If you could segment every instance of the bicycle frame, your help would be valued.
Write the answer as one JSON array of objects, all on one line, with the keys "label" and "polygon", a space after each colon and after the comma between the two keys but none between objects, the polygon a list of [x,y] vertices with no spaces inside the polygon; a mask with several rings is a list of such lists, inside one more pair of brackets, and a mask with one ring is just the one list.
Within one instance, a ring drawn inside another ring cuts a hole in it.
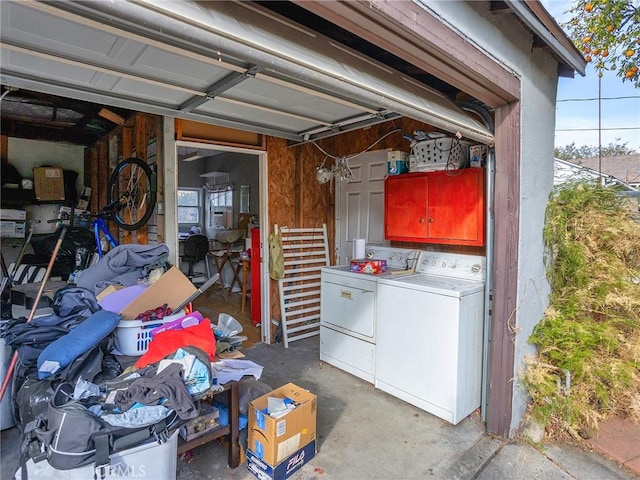
[{"label": "bicycle frame", "polygon": [[103,252],[101,242],[100,232],[102,232],[108,241],[112,248],[117,246],[119,244],[117,242],[110,232],[108,228],[106,220],[99,215],[93,222],[93,227],[96,249],[99,258],[103,258]]}]

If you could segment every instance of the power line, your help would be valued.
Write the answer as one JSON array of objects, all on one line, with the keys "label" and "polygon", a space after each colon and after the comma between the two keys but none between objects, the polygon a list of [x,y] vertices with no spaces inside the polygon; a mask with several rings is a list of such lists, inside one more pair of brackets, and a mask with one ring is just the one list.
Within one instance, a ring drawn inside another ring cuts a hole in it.
[{"label": "power line", "polygon": [[556,103],[565,102],[569,102],[576,101],[574,102],[585,101],[610,100],[633,99],[640,98],[640,95],[634,95],[636,96],[631,96],[609,97],[602,97],[600,100],[598,97],[592,98],[576,98],[564,99],[556,100]]},{"label": "power line", "polygon": [[604,128],[600,129],[596,128],[587,128],[565,129],[557,129],[554,131],[594,131],[601,130],[605,131],[605,130],[609,131],[624,130],[640,130],[640,127],[614,127],[610,128]]}]

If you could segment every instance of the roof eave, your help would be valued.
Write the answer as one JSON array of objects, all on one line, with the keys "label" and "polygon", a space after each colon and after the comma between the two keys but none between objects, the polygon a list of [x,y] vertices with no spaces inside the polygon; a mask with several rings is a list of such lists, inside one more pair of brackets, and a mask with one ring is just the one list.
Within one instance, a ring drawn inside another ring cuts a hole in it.
[{"label": "roof eave", "polygon": [[580,52],[563,30],[549,13],[538,0],[504,0],[509,7],[520,19],[553,53],[561,64],[559,70],[565,76],[570,76],[569,71],[576,72],[582,76],[586,75],[586,62]]}]

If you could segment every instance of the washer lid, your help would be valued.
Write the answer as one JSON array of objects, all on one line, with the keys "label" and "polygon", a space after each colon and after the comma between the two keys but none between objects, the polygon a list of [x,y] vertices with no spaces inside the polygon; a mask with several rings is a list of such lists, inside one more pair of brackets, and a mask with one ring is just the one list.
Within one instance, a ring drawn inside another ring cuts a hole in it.
[{"label": "washer lid", "polygon": [[387,285],[413,289],[448,296],[459,297],[482,291],[484,288],[484,283],[475,281],[441,276],[431,275],[417,274],[398,278],[388,277],[379,279],[378,283],[380,286]]}]

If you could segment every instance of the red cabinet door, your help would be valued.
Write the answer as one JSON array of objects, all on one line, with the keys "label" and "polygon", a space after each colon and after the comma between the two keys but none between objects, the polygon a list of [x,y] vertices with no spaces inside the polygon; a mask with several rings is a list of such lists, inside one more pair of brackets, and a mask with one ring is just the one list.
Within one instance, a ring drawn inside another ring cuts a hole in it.
[{"label": "red cabinet door", "polygon": [[479,168],[458,170],[434,172],[429,176],[428,203],[428,238],[434,240],[445,240],[449,243],[472,245],[482,245],[484,240],[484,219],[483,170]]},{"label": "red cabinet door", "polygon": [[385,179],[385,238],[395,240],[416,241],[412,239],[427,237],[427,203],[428,177],[420,174],[409,175],[390,176]]},{"label": "red cabinet door", "polygon": [[415,173],[386,177],[385,182],[385,239],[412,242],[484,246],[484,170],[479,167],[459,170]]}]

